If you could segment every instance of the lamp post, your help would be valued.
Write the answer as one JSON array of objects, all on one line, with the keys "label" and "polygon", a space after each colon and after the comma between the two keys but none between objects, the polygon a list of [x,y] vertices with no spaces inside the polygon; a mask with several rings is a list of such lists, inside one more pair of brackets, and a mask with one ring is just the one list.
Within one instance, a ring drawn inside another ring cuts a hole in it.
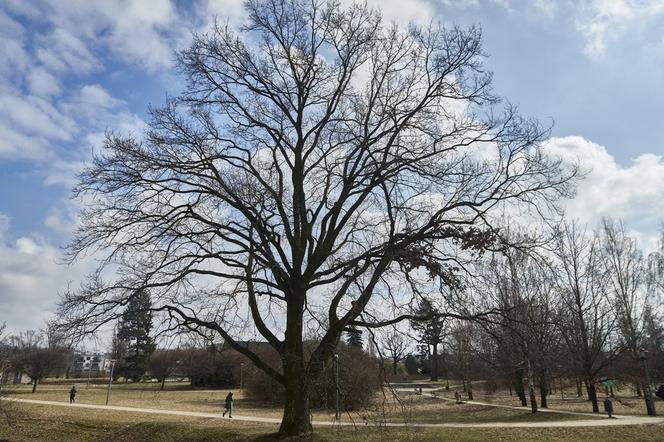
[{"label": "lamp post", "polygon": [[335,353],[333,356],[334,367],[335,377],[335,422],[339,422],[340,417],[339,392],[339,356]]},{"label": "lamp post", "polygon": [[107,392],[106,405],[108,405],[111,393],[111,389],[113,377],[114,366],[117,360],[113,359],[109,362],[111,362],[111,367],[109,379],[109,383]]},{"label": "lamp post", "polygon": [[649,372],[646,360],[646,351],[642,349],[639,352],[640,361],[641,360],[645,383],[644,386],[644,395],[646,406],[648,416],[656,416],[656,411],[654,402],[652,397]]},{"label": "lamp post", "polygon": [[91,364],[92,366],[91,360],[88,364],[88,376],[87,380],[86,389],[88,389],[90,384],[91,372]]},{"label": "lamp post", "polygon": [[243,391],[243,370],[244,364],[242,361],[240,364],[240,389],[242,393]]}]

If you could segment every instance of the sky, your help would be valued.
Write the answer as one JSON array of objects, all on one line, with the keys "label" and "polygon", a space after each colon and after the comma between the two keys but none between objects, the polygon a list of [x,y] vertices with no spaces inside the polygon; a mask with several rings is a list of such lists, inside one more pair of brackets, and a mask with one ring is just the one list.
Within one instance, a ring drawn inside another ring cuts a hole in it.
[{"label": "sky", "polygon": [[[205,32],[216,17],[237,24],[245,19],[241,1],[233,0],[119,0],[113,1],[3,0],[0,4],[0,322],[6,322],[11,331],[39,329],[52,314],[60,292],[82,280],[93,264],[90,258],[70,266],[62,264],[61,253],[75,227],[78,204],[68,198],[77,173],[98,147],[107,131],[140,135],[148,106],[161,106],[168,94],[176,95],[182,84],[174,65],[174,50],[187,47],[193,32]],[[587,171],[575,198],[565,203],[569,217],[594,225],[603,215],[621,218],[646,249],[653,248],[664,220],[664,143],[662,139],[664,106],[664,0],[368,0],[370,6],[380,6],[385,20],[423,25],[439,22],[450,25],[482,27],[487,67],[494,72],[494,91],[518,105],[522,113],[554,126],[547,147],[556,154],[579,160]]]}]

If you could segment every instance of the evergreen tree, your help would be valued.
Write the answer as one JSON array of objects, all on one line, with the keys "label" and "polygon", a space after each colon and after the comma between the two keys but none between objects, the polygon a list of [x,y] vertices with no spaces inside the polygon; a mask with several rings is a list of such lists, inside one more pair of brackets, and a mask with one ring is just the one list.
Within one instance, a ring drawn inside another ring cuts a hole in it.
[{"label": "evergreen tree", "polygon": [[418,335],[417,342],[418,340],[420,350],[425,354],[430,356],[431,363],[430,376],[432,381],[438,380],[438,367],[439,363],[438,348],[442,341],[446,332],[446,320],[435,307],[429,299],[423,297],[416,308],[415,314],[419,317],[424,317],[428,319],[417,321],[412,321],[411,325]]},{"label": "evergreen tree", "polygon": [[123,314],[117,335],[118,343],[118,350],[122,350],[123,345],[125,349],[123,376],[137,382],[147,371],[150,354],[155,350],[155,344],[153,339],[150,335],[152,324],[151,300],[148,292],[143,290],[137,290],[130,299],[126,309]]},{"label": "evergreen tree", "polygon": [[354,327],[346,329],[346,341],[349,346],[356,348],[363,349],[363,339],[361,335],[362,332],[358,329]]}]

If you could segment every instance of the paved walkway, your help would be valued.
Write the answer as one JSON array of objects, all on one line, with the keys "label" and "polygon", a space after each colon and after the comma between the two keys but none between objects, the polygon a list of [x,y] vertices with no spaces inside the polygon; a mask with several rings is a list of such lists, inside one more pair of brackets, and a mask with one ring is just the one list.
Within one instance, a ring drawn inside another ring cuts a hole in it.
[{"label": "paved walkway", "polygon": [[[527,411],[531,411],[531,407],[515,406],[468,400],[463,400],[463,404],[469,404],[516,410]],[[595,417],[596,418],[601,415],[595,413],[583,412],[578,412],[567,410],[561,410],[538,407],[538,412],[551,413],[565,414],[581,416]],[[437,388],[435,389],[422,389],[422,395],[446,401],[453,402],[457,401],[454,398],[436,395],[435,392],[442,390]],[[396,388],[395,391],[404,392],[414,392],[413,389]],[[614,415],[617,418],[621,419],[627,417],[624,415],[618,416]]]},{"label": "paved walkway", "polygon": [[[396,427],[424,427],[428,428],[447,427],[463,428],[470,427],[487,428],[502,427],[586,427],[655,424],[664,424],[664,418],[660,417],[631,416],[622,415],[612,419],[586,419],[563,421],[524,422],[459,423],[416,423],[394,422],[371,422],[371,426]],[[158,414],[180,416],[220,419],[229,419],[222,417],[220,413],[212,413],[159,409],[87,404],[71,404],[64,402],[9,398],[1,398],[5,401],[74,408],[122,411],[136,413]],[[235,415],[232,420],[239,421],[269,424],[280,424],[281,419],[264,417]],[[343,422],[337,423],[330,421],[313,421],[314,426],[332,426],[336,425],[349,426],[361,426],[364,422]],[[529,410],[523,407],[513,407],[472,401],[465,403]],[[583,413],[570,412],[559,410],[546,410],[550,412],[555,412],[585,416],[589,413]],[[450,399],[440,398],[446,400]]]}]

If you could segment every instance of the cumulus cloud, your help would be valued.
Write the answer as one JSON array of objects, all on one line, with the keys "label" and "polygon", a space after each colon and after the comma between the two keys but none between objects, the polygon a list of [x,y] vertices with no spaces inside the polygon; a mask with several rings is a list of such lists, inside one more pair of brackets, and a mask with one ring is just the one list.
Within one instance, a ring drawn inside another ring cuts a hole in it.
[{"label": "cumulus cloud", "polygon": [[645,247],[652,248],[658,236],[664,216],[664,156],[647,153],[633,159],[630,164],[622,165],[609,153],[605,147],[578,136],[561,137],[548,140],[546,147],[552,154],[561,156],[569,162],[579,162],[586,175],[579,183],[576,197],[566,203],[566,211],[569,217],[594,226],[605,216],[623,220],[628,228],[634,232],[638,232]]},{"label": "cumulus cloud", "polygon": [[6,322],[10,330],[19,331],[28,328],[41,328],[45,321],[50,318],[54,310],[58,291],[66,288],[69,281],[82,277],[82,267],[74,268],[58,264],[60,250],[37,235],[27,236],[11,239],[10,217],[0,212],[0,322]]}]

